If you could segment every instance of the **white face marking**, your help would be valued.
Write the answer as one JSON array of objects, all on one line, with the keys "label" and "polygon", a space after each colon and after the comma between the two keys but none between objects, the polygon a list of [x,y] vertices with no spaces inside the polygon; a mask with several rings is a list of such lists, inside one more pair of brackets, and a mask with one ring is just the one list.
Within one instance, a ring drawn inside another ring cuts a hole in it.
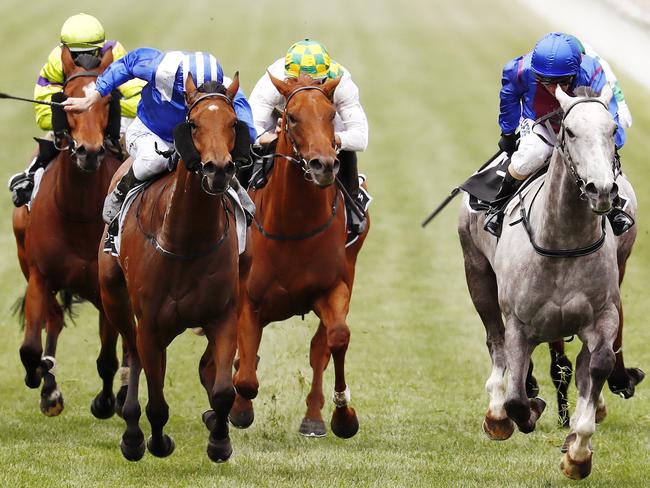
[{"label": "white face marking", "polygon": [[91,82],[83,87],[83,90],[86,97],[90,96],[91,93],[95,90],[96,86],[95,82]]},{"label": "white face marking", "polygon": [[220,108],[216,105],[212,104],[207,107],[209,111],[218,111],[219,109]]}]

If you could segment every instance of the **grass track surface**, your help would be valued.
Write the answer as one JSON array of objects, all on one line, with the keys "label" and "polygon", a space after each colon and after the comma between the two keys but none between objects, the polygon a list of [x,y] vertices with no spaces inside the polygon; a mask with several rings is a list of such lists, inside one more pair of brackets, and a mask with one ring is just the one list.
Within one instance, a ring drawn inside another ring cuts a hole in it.
[{"label": "grass track surface", "polygon": [[[118,445],[124,426],[122,419],[94,420],[88,406],[101,385],[94,366],[98,349],[97,314],[90,306],[82,305],[77,323],[63,331],[58,345],[59,381],[67,406],[59,418],[46,418],[38,410],[39,393],[25,388],[18,350],[22,336],[8,309],[25,288],[15,255],[9,192],[0,201],[0,389],[0,486],[567,486],[558,468],[564,431],[556,427],[554,394],[548,374],[548,354],[543,346],[534,353],[542,394],[550,403],[535,432],[498,443],[487,441],[480,427],[488,402],[483,387],[490,367],[483,328],[471,304],[464,280],[454,204],[423,232],[418,225],[430,209],[496,150],[500,70],[505,62],[531,48],[538,37],[551,29],[512,1],[463,0],[450,2],[428,0],[388,1],[194,1],[176,4],[149,1],[102,3],[90,10],[85,2],[32,2],[5,0],[0,4],[0,31],[4,47],[1,91],[27,97],[66,17],[83,10],[102,19],[109,38],[119,40],[128,48],[152,46],[164,49],[207,50],[221,59],[228,76],[239,70],[247,94],[268,65],[283,54],[290,43],[307,36],[323,41],[334,58],[352,72],[370,121],[370,148],[359,160],[374,196],[372,231],[359,258],[356,287],[349,318],[352,334],[346,370],[361,426],[358,436],[345,442],[329,434],[324,440],[302,439],[297,433],[310,380],[308,345],[318,323],[313,315],[269,326],[262,341],[256,421],[248,431],[232,431],[234,456],[226,465],[212,465],[205,453],[208,433],[199,417],[208,404],[196,372],[204,339],[185,333],[169,347],[166,392],[171,411],[167,431],[176,439],[177,450],[164,461],[149,455],[135,465],[122,459]],[[625,77],[621,78],[635,121],[622,154],[624,167],[639,195],[639,235],[623,288],[626,316],[625,356],[628,364],[650,371],[650,306],[646,297],[650,262],[650,173],[647,160],[650,153],[650,95]],[[634,399],[623,401],[606,392],[610,415],[594,435],[594,472],[581,486],[646,486],[650,477],[650,382],[640,386]],[[24,167],[36,134],[32,107],[22,102],[0,101],[0,181]],[[326,374],[324,418],[331,416],[332,366]],[[568,348],[574,358],[579,346],[572,342]],[[141,401],[144,413],[146,389],[141,387]],[[143,431],[151,430],[143,414]]]}]

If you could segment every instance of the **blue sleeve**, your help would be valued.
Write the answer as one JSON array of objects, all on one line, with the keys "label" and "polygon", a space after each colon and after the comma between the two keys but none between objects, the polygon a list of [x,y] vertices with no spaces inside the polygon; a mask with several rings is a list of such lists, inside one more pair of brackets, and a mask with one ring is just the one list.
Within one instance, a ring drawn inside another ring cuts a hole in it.
[{"label": "blue sleeve", "polygon": [[233,102],[233,106],[238,119],[246,123],[249,129],[252,142],[257,138],[257,134],[253,120],[252,110],[243,92],[240,88],[234,98]]},{"label": "blue sleeve", "polygon": [[503,134],[509,134],[514,133],[518,127],[521,116],[521,101],[524,91],[523,87],[518,78],[519,67],[522,57],[518,57],[506,64],[503,70],[502,77],[502,87],[500,93],[500,107],[499,124]]},{"label": "blue sleeve", "polygon": [[96,85],[97,91],[103,96],[105,96],[124,83],[134,78],[137,78],[149,82],[154,79],[157,66],[156,60],[162,54],[159,50],[151,48],[139,48],[129,52],[119,60],[115,61],[97,78]]},{"label": "blue sleeve", "polygon": [[[622,148],[626,140],[626,133],[619,120],[618,115],[618,104],[615,96],[612,96],[608,108],[618,126],[615,141],[616,146],[618,149]],[[594,59],[593,62],[593,74],[591,75],[590,86],[595,92],[600,94],[602,90],[607,82],[605,74],[599,62]]]}]

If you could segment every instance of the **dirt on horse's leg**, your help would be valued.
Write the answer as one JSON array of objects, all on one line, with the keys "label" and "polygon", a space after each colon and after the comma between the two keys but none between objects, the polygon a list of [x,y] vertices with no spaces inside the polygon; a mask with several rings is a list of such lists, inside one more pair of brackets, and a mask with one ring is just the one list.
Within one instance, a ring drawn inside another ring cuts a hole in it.
[{"label": "dirt on horse's leg", "polygon": [[310,391],[306,399],[307,410],[299,429],[300,434],[309,437],[321,437],[326,435],[326,429],[321,412],[324,405],[323,384],[323,374],[329,362],[331,354],[327,342],[327,330],[320,320],[318,328],[311,341],[310,354],[310,363],[313,373],[313,377]]},{"label": "dirt on horse's leg", "polygon": [[100,352],[96,362],[97,366],[97,371],[103,382],[102,391],[97,394],[91,404],[91,412],[96,418],[103,419],[111,418],[115,411],[115,397],[113,393],[113,380],[118,368],[118,362],[116,351],[118,332],[110,323],[101,309],[99,315],[99,327],[101,346]]},{"label": "dirt on horse's leg", "polygon": [[504,406],[509,418],[515,422],[522,433],[531,433],[535,428],[537,420],[545,408],[545,402],[540,398],[528,399],[525,387],[525,380],[529,365],[530,357],[534,348],[528,341],[522,331],[523,325],[515,316],[509,316],[505,331],[505,339],[504,348],[507,366],[508,383],[506,399]]},{"label": "dirt on horse's leg", "polygon": [[158,338],[150,331],[155,330],[155,326],[141,319],[138,324],[138,352],[147,380],[149,398],[146,407],[146,414],[152,428],[151,435],[147,442],[147,448],[155,457],[167,457],[174,451],[175,445],[173,439],[162,431],[169,418],[169,408],[164,396],[164,381],[166,369],[166,350],[159,342]]},{"label": "dirt on horse's leg", "polygon": [[616,338],[614,344],[614,349],[616,356],[616,360],[614,369],[608,379],[608,386],[612,392],[624,398],[629,398],[634,395],[636,385],[640,383],[645,377],[645,373],[639,368],[626,368],[625,366],[622,349],[623,345],[623,331],[624,321],[623,306],[621,302],[619,309],[619,326]]},{"label": "dirt on horse's leg", "polygon": [[[235,391],[232,375],[233,364],[237,342],[237,311],[233,309],[227,317],[214,326],[206,328],[206,334],[211,345],[205,352],[212,351],[213,360],[204,362],[206,366],[213,363],[214,367],[213,383],[208,393],[210,404],[214,413],[212,424],[208,426],[210,433],[208,441],[207,452],[210,459],[215,462],[223,462],[228,460],[232,453],[232,445],[229,437],[228,416],[235,400]],[[207,378],[212,375],[208,373],[200,375]]]},{"label": "dirt on horse's leg", "polygon": [[359,424],[355,410],[348,406],[350,399],[350,391],[346,383],[344,367],[346,354],[350,338],[350,330],[346,322],[346,317],[349,309],[350,289],[342,280],[331,291],[328,295],[316,301],[314,305],[314,310],[321,320],[326,330],[327,344],[333,358],[335,373],[335,382],[333,399],[335,406],[331,421],[332,432],[339,437],[350,438],[358,432]]},{"label": "dirt on horse's leg", "polygon": [[139,385],[139,381],[141,370],[141,366],[137,350],[133,347],[129,347],[129,378],[126,399],[122,411],[122,415],[126,423],[126,428],[120,444],[121,450],[125,458],[130,461],[138,461],[144,456],[145,448],[144,435],[139,425],[139,421],[141,414],[141,409],[138,398]]},{"label": "dirt on horse's leg", "polygon": [[569,427],[568,389],[570,385],[573,373],[573,367],[571,362],[565,354],[564,340],[553,342],[548,344],[551,358],[550,367],[550,374],[554,385],[556,389],[558,408],[558,423],[565,427]]}]

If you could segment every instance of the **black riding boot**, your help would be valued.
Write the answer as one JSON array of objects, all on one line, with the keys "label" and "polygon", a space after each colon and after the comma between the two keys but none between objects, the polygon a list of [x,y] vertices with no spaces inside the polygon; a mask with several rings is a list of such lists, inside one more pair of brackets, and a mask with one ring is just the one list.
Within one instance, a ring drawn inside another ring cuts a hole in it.
[{"label": "black riding boot", "polygon": [[238,120],[235,129],[235,144],[231,155],[237,169],[236,176],[240,184],[244,189],[248,188],[252,171],[251,146],[251,140],[248,126],[245,122]]},{"label": "black riding boot", "polygon": [[629,230],[635,223],[634,219],[626,212],[621,208],[622,200],[617,197],[614,202],[613,207],[607,215],[608,219],[610,222],[614,235],[619,236]]},{"label": "black riding boot", "polygon": [[110,224],[120,211],[123,203],[128,192],[133,188],[143,182],[134,176],[133,168],[131,167],[118,183],[113,191],[107,195],[103,207],[102,216],[105,223]]},{"label": "black riding boot", "polygon": [[36,138],[35,139],[39,146],[38,153],[25,171],[16,174],[9,178],[8,187],[12,194],[12,200],[15,206],[19,207],[28,203],[31,199],[34,187],[34,175],[39,168],[44,168],[58,155],[59,151],[51,140]]},{"label": "black riding boot", "polygon": [[[359,182],[357,162],[357,157],[354,151],[339,151],[338,157],[340,164],[340,178],[344,186],[354,203],[359,202]],[[351,232],[355,234],[360,234],[364,232],[367,226],[367,222],[364,211],[358,206],[361,216],[354,210],[350,211],[351,221],[349,225]]]},{"label": "black riding boot", "polygon": [[521,184],[522,181],[515,179],[506,169],[506,174],[493,203],[494,207],[494,210],[486,216],[484,227],[485,230],[496,237],[500,237],[504,218],[505,207],[510,197],[514,194]]}]

